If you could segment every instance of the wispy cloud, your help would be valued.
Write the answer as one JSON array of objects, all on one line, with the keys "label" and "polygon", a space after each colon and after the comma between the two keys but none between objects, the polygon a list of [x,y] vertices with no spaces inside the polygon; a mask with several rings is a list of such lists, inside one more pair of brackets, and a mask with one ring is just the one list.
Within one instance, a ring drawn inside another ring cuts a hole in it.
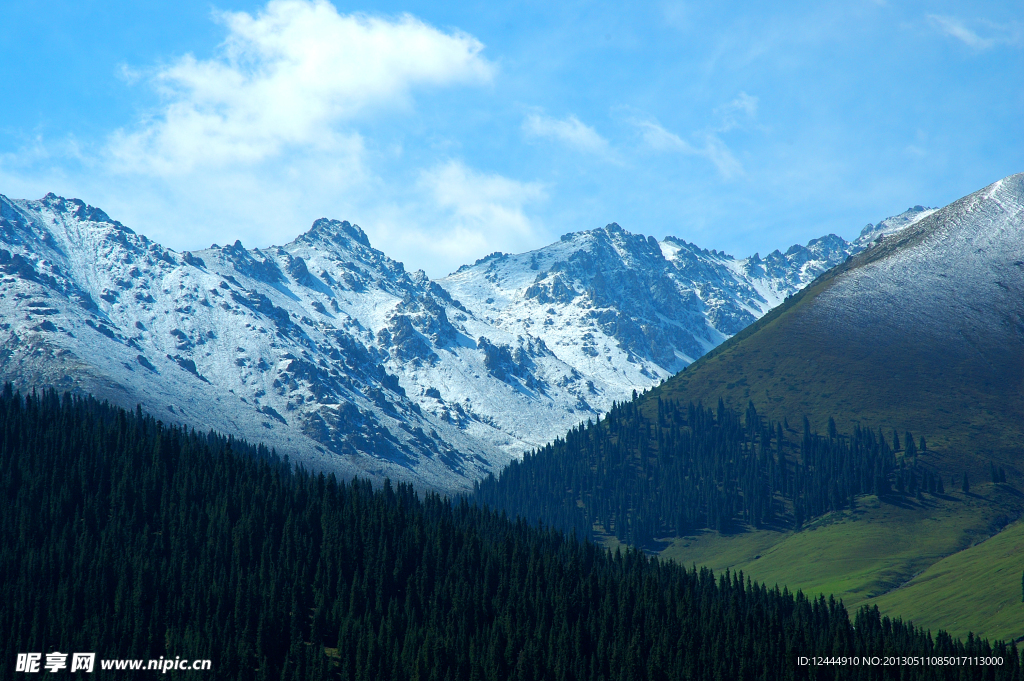
[{"label": "wispy cloud", "polygon": [[634,120],[634,124],[639,130],[644,143],[652,149],[663,152],[673,152],[705,158],[715,166],[722,178],[729,179],[744,174],[744,169],[725,143],[713,132],[698,133],[696,136],[700,138],[702,143],[696,145],[667,130],[654,120]]},{"label": "wispy cloud", "polygon": [[608,141],[596,132],[594,128],[583,123],[573,114],[564,119],[558,119],[537,113],[530,113],[523,122],[522,129],[527,135],[558,140],[566,145],[581,151],[598,154],[607,154],[609,150]]},{"label": "wispy cloud", "polygon": [[718,132],[725,132],[742,126],[752,121],[756,118],[759,101],[758,97],[749,95],[745,92],[741,91],[735,99],[716,109],[716,113],[721,117],[721,123],[717,129]]},{"label": "wispy cloud", "polygon": [[[495,68],[481,56],[483,45],[473,37],[459,32],[445,33],[407,14],[393,19],[358,14],[344,15],[324,0],[274,0],[255,16],[242,12],[224,12],[215,16],[229,30],[219,55],[203,61],[189,54],[152,74],[150,79],[164,97],[164,106],[150,118],[129,129],[119,131],[112,137],[108,152],[121,170],[166,176],[190,172],[195,168],[262,161],[290,148],[350,148],[359,144],[343,125],[374,110],[407,106],[412,89],[466,83],[488,83]],[[131,79],[135,72],[123,68],[122,76]]]},{"label": "wispy cloud", "polygon": [[521,236],[529,234],[532,230],[531,224],[524,212],[524,205],[545,199],[546,194],[542,185],[534,182],[522,182],[510,179],[498,174],[477,172],[459,161],[452,160],[420,173],[419,182],[441,209],[449,211],[458,225],[471,226],[494,232]]},{"label": "wispy cloud", "polygon": [[441,276],[492,251],[520,251],[535,247],[543,231],[528,213],[528,207],[547,200],[545,188],[539,183],[518,181],[499,174],[478,171],[459,160],[450,160],[420,171],[411,196],[401,203],[373,212],[374,231],[390,256],[403,259],[415,254],[415,261],[430,263],[426,268],[432,276]]},{"label": "wispy cloud", "polygon": [[984,27],[984,32],[988,35],[983,35],[969,27],[965,22],[958,18],[954,17],[930,14],[926,17],[928,22],[932,27],[945,35],[953,38],[973,49],[979,51],[987,50],[999,45],[1022,46],[1022,34],[1020,26],[1016,23],[1002,25],[982,20],[975,23]]},{"label": "wispy cloud", "polygon": [[639,128],[643,141],[651,148],[658,151],[673,151],[688,154],[697,154],[698,150],[689,143],[674,133],[668,131],[656,122],[648,120],[637,120],[633,123]]}]

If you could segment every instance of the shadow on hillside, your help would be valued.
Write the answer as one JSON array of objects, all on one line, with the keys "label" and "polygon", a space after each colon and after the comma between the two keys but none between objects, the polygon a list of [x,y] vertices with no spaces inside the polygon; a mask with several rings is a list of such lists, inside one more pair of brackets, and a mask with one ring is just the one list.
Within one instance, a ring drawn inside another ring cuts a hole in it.
[{"label": "shadow on hillside", "polygon": [[911,510],[919,507],[920,503],[911,497],[893,494],[894,495],[886,495],[878,497],[879,502],[898,507],[905,510]]}]

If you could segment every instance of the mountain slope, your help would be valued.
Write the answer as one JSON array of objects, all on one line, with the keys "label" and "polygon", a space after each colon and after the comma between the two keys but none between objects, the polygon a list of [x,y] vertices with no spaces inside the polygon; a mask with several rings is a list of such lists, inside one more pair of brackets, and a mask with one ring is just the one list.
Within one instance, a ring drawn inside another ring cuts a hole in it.
[{"label": "mountain slope", "polygon": [[891,429],[915,428],[942,451],[952,473],[960,466],[983,466],[989,457],[1021,471],[1020,446],[1024,425],[1024,259],[1024,174],[1017,174],[971,194],[890,237],[836,269],[668,383],[659,394],[663,397],[744,406],[752,399],[764,415],[774,419],[807,415],[816,429],[823,430],[830,415],[846,430],[856,422]]}]

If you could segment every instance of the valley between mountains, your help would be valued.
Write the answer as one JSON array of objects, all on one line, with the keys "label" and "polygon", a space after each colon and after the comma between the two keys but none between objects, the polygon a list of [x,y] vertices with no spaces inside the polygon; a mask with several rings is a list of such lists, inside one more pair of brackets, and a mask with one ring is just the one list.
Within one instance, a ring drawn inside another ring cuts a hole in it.
[{"label": "valley between mountains", "polygon": [[523,254],[493,253],[439,280],[411,271],[374,248],[359,226],[324,218],[286,245],[248,249],[240,243],[181,253],[164,248],[82,201],[49,195],[38,201],[0,199],[0,377],[22,391],[49,387],[90,394],[131,409],[137,405],[166,422],[262,442],[313,471],[410,483],[420,490],[469,495],[480,503],[614,546],[635,546],[681,563],[739,570],[759,581],[840,597],[849,606],[872,604],[924,626],[1010,639],[1024,637],[1019,556],[1024,469],[1024,175],[1013,175],[940,209],[916,208],[866,227],[853,243],[831,234],[804,245],[740,259],[672,237],[659,241],[610,224]]}]

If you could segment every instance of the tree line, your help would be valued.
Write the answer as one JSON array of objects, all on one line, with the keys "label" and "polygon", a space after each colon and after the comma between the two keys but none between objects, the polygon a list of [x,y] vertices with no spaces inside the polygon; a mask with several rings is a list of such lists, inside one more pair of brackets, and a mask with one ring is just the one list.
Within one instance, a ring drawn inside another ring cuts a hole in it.
[{"label": "tree line", "polygon": [[788,423],[764,420],[751,402],[743,414],[727,409],[720,399],[716,409],[659,398],[654,415],[646,415],[637,401],[616,404],[603,419],[582,424],[552,443],[530,453],[475,486],[474,497],[482,503],[589,536],[602,530],[631,545],[642,546],[657,537],[678,536],[704,527],[728,533],[740,523],[757,528],[781,525],[798,528],[810,519],[854,505],[857,494],[916,495],[945,493],[942,478],[918,462],[918,454],[927,450],[926,440],[906,431],[902,444],[895,430],[891,444],[885,433],[857,426],[851,434],[840,434],[831,417],[825,434],[814,433],[804,417],[802,431],[790,431]]}]

